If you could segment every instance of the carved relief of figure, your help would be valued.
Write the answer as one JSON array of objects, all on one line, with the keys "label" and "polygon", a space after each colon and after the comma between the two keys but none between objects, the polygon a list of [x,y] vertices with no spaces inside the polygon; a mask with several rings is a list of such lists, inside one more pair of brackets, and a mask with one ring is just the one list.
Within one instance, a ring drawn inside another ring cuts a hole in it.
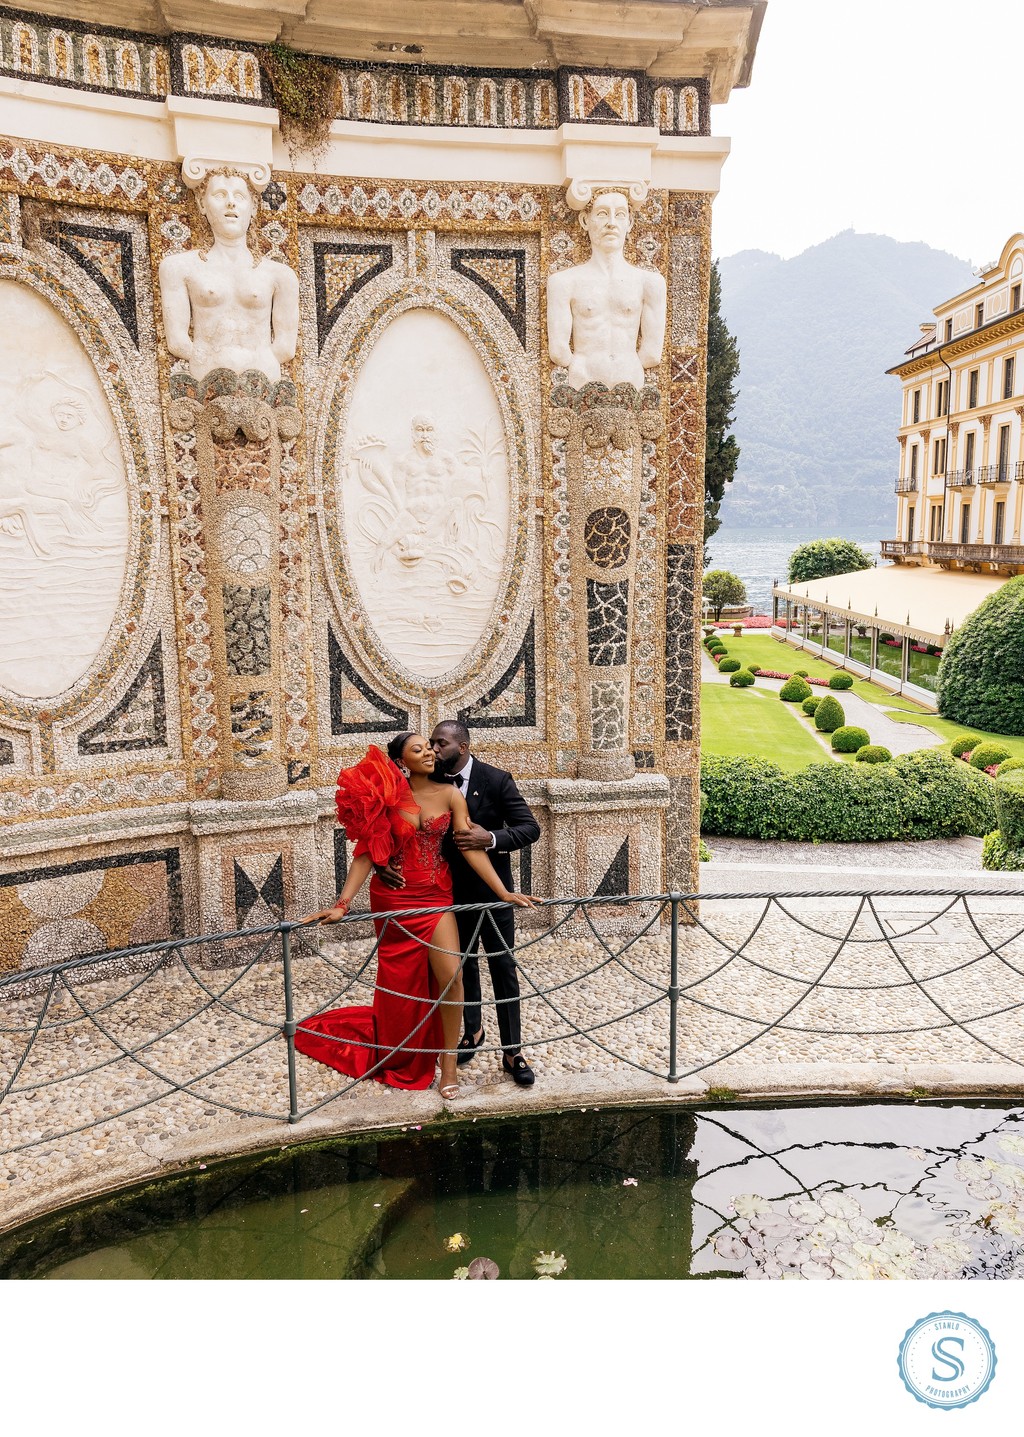
[{"label": "carved relief of figure", "polygon": [[596,381],[610,387],[623,382],[642,388],[645,369],[656,366],[662,358],[666,319],[666,282],[662,275],[628,263],[622,251],[632,223],[628,196],[613,190],[598,193],[579,219],[591,242],[591,258],[584,263],[550,275],[547,286],[549,352],[553,363],[567,369],[567,384],[577,389]]},{"label": "carved relief of figure", "polygon": [[249,248],[248,233],[255,205],[255,195],[246,176],[227,170],[210,174],[196,191],[197,203],[211,230],[210,246],[169,256],[162,261],[159,272],[165,332],[169,351],[185,361],[197,382],[218,367],[234,371],[257,370],[276,382],[281,376],[281,363],[295,357],[298,329],[298,278],[287,264],[254,255]]},{"label": "carved relief of figure", "polygon": [[[475,585],[478,567],[489,572],[499,567],[505,532],[486,517],[489,464],[504,453],[502,445],[492,445],[486,430],[480,435],[467,431],[459,457],[437,446],[434,420],[429,414],[418,414],[411,421],[413,446],[389,463],[384,441],[370,435],[358,441],[349,460],[357,466],[361,484],[372,496],[359,512],[358,525],[372,548],[372,570],[379,575],[391,558],[407,571],[421,564],[440,567],[450,593],[464,593]],[[421,599],[429,601],[429,592],[422,592]]]}]

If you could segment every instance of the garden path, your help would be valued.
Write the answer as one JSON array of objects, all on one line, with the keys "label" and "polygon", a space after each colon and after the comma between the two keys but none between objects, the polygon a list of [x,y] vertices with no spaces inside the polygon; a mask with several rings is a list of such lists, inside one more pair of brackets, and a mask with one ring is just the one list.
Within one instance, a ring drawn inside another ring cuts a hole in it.
[{"label": "garden path", "polygon": [[[873,744],[882,744],[895,756],[921,749],[942,746],[942,736],[931,730],[912,723],[897,722],[888,717],[884,709],[861,698],[849,691],[835,693],[844,710],[848,724],[856,725],[866,729]],[[728,684],[729,675],[721,673],[706,651],[702,650],[702,682]],[[779,692],[784,681],[758,676],[756,682],[758,687]],[[815,687],[814,693],[823,693],[828,691]]]}]

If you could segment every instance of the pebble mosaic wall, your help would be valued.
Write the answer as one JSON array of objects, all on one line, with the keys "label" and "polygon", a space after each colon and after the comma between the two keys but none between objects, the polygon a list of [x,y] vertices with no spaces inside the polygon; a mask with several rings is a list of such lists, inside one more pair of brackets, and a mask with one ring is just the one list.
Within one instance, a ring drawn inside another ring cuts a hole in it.
[{"label": "pebble mosaic wall", "polygon": [[[243,923],[315,898],[312,822],[328,805],[336,769],[397,729],[463,714],[477,731],[476,750],[531,784],[545,836],[526,866],[538,891],[663,886],[666,864],[678,883],[695,862],[690,821],[696,782],[693,619],[700,569],[703,361],[710,211],[706,199],[653,192],[637,215],[628,250],[633,260],[669,272],[671,350],[636,402],[602,400],[586,413],[594,443],[586,445],[542,344],[545,275],[584,258],[579,228],[559,191],[508,185],[354,183],[315,175],[276,174],[253,222],[263,247],[299,271],[302,297],[300,354],[281,385],[219,378],[201,392],[165,354],[154,306],[152,267],[198,234],[195,208],[174,166],[0,141],[0,274],[32,286],[64,317],[94,362],[114,415],[130,487],[133,533],[118,617],[103,651],[77,686],[42,704],[0,694],[0,805],[11,846],[0,862],[0,887],[18,896],[7,966],[38,960],[32,889],[76,867],[60,859],[19,858],[12,825],[96,818],[117,851],[90,861],[92,892],[74,912],[80,938],[111,947],[147,924]],[[337,472],[353,390],[371,347],[399,315],[425,306],[445,315],[470,341],[498,398],[509,477],[511,522],[499,594],[486,632],[451,673],[427,682],[403,669],[380,644],[349,571]],[[651,793],[577,779],[581,748],[627,757]],[[176,805],[184,847],[166,862],[133,833]],[[221,775],[237,766],[281,771],[278,791],[239,788],[226,802]],[[583,807],[571,814],[544,788],[553,781],[576,783]],[[124,888],[137,861],[152,899],[146,908]],[[587,670],[585,691],[566,677],[583,635]],[[629,110],[628,86],[600,98]],[[555,413],[571,415],[563,435],[550,429]]]},{"label": "pebble mosaic wall", "polygon": [[[708,134],[709,92],[706,79],[653,80],[638,71],[561,69],[553,71],[375,64],[328,59],[339,74],[339,119],[392,124],[552,129],[564,123],[651,125],[668,134]],[[54,19],[14,10],[0,10],[0,74],[143,100],[162,101],[168,94],[272,107],[274,91],[260,63],[259,48],[230,40],[178,33],[166,38]]]}]

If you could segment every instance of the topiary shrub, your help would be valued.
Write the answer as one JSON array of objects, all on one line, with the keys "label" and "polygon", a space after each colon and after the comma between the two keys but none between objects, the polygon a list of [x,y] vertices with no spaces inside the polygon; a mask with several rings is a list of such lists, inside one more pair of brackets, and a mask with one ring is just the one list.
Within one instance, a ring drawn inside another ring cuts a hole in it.
[{"label": "topiary shrub", "polygon": [[997,772],[997,777],[1001,777],[1004,774],[1022,769],[1024,769],[1024,758],[1011,757],[1001,762],[998,767]]},{"label": "topiary shrub", "polygon": [[753,685],[754,681],[754,675],[747,670],[742,669],[738,669],[738,671],[731,674],[729,681],[731,687],[747,687]]},{"label": "topiary shrub", "polygon": [[867,744],[856,751],[855,758],[857,762],[866,762],[874,764],[892,761],[892,754],[888,749],[880,745]]},{"label": "topiary shrub", "polygon": [[817,729],[824,733],[831,733],[843,726],[845,722],[845,713],[840,702],[830,694],[826,694],[815,711],[814,722]]},{"label": "topiary shrub", "polygon": [[760,667],[756,664],[748,664],[747,668],[750,673],[756,676],[761,672]]},{"label": "topiary shrub", "polygon": [[1024,849],[1024,772],[1012,771],[996,779],[995,788],[996,808],[999,821],[999,828],[1007,848],[1014,850]]},{"label": "topiary shrub", "polygon": [[822,700],[822,696],[818,695],[804,699],[801,706],[804,713],[812,717]]},{"label": "topiary shrub", "polygon": [[977,742],[977,738],[973,736],[961,735],[952,741],[950,748],[951,754],[955,757],[959,757],[966,753],[970,753]]},{"label": "topiary shrub", "polygon": [[1024,686],[1019,679],[1024,669],[1024,575],[1008,581],[980,605],[949,638],[938,669],[938,711],[944,718],[996,733],[1024,735]]},{"label": "topiary shrub", "polygon": [[985,836],[983,842],[982,863],[983,869],[997,871],[1024,871],[1024,851],[1011,849],[1007,845],[1000,830],[996,829]]},{"label": "topiary shrub", "polygon": [[996,742],[988,741],[979,744],[970,751],[970,763],[971,767],[982,770],[999,764],[1011,756],[1008,748]]},{"label": "topiary shrub", "polygon": [[725,645],[720,642],[717,642],[709,647],[709,652],[712,656],[717,655],[726,655],[728,651]]},{"label": "topiary shrub", "polygon": [[785,702],[800,703],[811,695],[810,686],[800,677],[794,675],[782,685],[779,695],[780,699]]},{"label": "topiary shrub", "polygon": [[741,663],[738,659],[726,657],[719,663],[719,672],[730,673],[740,670],[742,667]]},{"label": "topiary shrub", "polygon": [[851,688],[853,684],[853,677],[846,673],[837,673],[830,677],[828,683],[829,688],[836,691],[847,690]]},{"label": "topiary shrub", "polygon": [[968,834],[981,837],[996,825],[995,785],[981,774],[939,752],[926,750],[896,757],[885,764],[824,762],[790,775],[764,759],[706,755],[702,762],[701,785],[708,802],[704,825],[707,833],[774,840],[862,842],[950,837]]},{"label": "topiary shrub", "polygon": [[794,672],[797,677],[807,678],[809,671],[805,670],[796,670]]},{"label": "topiary shrub", "polygon": [[844,725],[832,731],[831,746],[833,751],[840,753],[855,753],[869,744],[869,735],[866,730],[858,726]]}]

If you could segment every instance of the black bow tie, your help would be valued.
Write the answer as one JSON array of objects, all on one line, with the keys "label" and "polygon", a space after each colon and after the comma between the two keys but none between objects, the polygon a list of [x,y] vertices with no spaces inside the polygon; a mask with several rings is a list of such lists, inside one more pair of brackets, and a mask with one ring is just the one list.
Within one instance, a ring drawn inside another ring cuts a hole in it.
[{"label": "black bow tie", "polygon": [[463,775],[460,773],[451,776],[450,780],[453,784],[461,789],[463,785]]}]

